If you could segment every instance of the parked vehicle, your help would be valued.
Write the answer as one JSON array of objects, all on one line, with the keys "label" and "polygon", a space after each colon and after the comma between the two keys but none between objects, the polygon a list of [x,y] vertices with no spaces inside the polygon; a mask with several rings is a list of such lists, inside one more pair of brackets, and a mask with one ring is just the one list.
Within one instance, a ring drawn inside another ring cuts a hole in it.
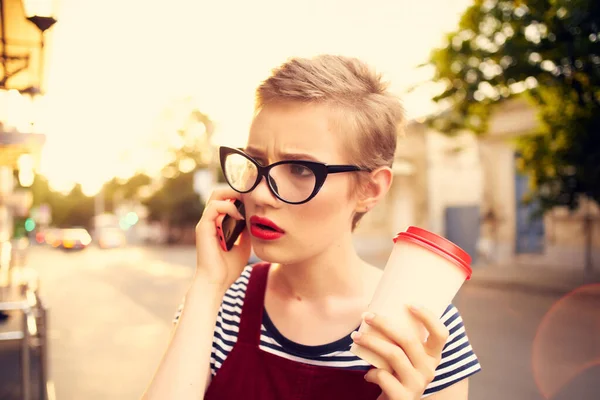
[{"label": "parked vehicle", "polygon": [[52,246],[56,248],[60,248],[66,250],[82,250],[91,244],[92,240],[90,235],[85,228],[70,228],[68,229],[62,229],[55,238],[52,244]]}]

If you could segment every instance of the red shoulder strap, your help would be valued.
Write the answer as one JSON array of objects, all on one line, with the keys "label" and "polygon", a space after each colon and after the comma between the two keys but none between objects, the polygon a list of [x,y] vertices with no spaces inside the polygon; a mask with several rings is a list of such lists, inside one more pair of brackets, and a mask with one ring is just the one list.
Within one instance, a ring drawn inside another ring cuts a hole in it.
[{"label": "red shoulder strap", "polygon": [[246,290],[239,329],[238,340],[243,343],[259,346],[260,342],[261,328],[264,305],[264,301],[270,263],[258,263],[253,266],[251,272],[249,282]]}]

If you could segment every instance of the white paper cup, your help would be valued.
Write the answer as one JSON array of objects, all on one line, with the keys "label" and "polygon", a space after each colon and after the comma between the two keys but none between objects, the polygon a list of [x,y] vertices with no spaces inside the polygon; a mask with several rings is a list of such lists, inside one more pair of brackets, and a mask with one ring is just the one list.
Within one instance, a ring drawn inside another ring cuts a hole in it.
[{"label": "white paper cup", "polygon": [[[407,310],[407,306],[414,305],[427,309],[441,317],[464,282],[470,278],[472,272],[470,267],[471,257],[462,249],[446,239],[423,229],[415,227],[409,227],[406,232],[399,233],[394,240],[395,244],[368,310],[391,320],[395,326],[408,329],[422,340],[426,340],[426,330]],[[376,367],[389,369],[389,365],[380,357],[363,347],[353,343],[351,352]],[[380,336],[377,331],[362,322],[359,331]]]}]

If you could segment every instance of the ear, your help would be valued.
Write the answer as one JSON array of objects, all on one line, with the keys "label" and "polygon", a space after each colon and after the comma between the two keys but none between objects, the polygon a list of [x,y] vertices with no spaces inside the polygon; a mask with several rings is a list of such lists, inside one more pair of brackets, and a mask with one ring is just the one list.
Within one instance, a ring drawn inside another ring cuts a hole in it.
[{"label": "ear", "polygon": [[361,194],[356,208],[356,212],[365,213],[372,209],[388,192],[391,186],[393,178],[393,174],[391,168],[387,167],[379,167],[370,173],[370,178],[368,182],[362,185],[365,186],[361,188]]}]

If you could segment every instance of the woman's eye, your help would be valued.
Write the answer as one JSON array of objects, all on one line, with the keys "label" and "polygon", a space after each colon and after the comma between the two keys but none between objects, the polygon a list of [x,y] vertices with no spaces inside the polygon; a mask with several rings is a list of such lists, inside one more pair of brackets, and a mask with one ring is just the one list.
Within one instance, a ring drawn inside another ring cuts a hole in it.
[{"label": "woman's eye", "polygon": [[293,175],[302,176],[307,176],[311,174],[311,173],[310,169],[300,165],[291,165],[291,172]]}]

